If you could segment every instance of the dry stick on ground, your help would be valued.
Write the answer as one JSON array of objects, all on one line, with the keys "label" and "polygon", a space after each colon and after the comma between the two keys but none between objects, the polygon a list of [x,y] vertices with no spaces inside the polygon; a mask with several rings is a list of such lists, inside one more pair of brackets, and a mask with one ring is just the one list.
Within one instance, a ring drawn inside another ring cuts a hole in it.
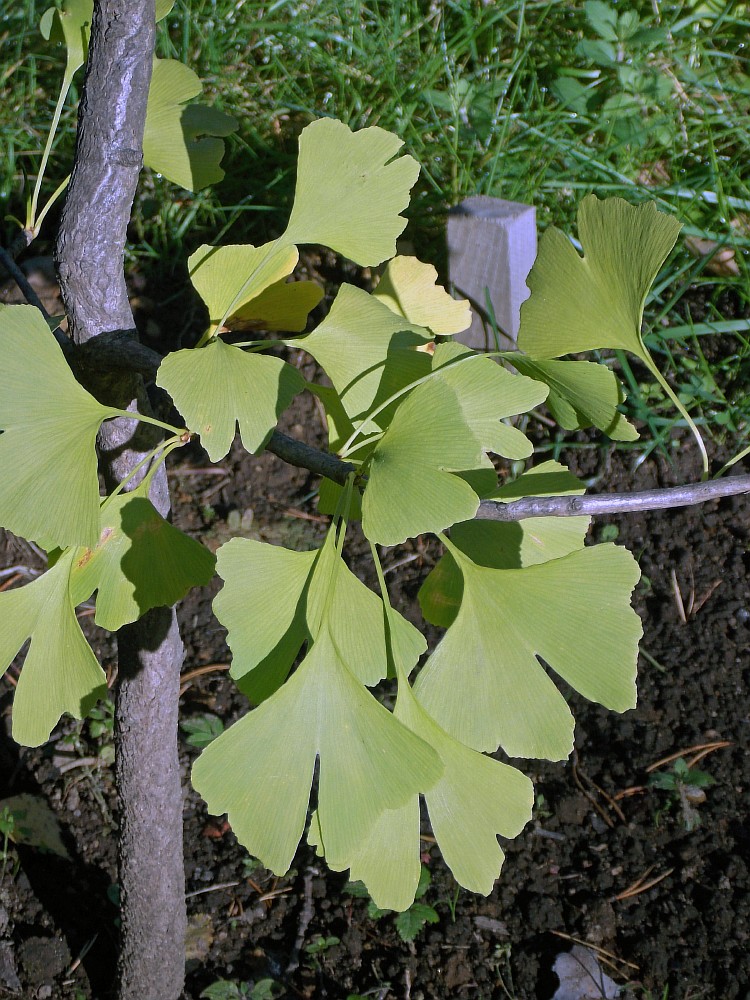
[{"label": "dry stick on ground", "polygon": [[[122,925],[118,980],[118,1000],[178,1000],[184,980],[185,898],[182,840],[182,795],[177,743],[179,674],[183,653],[174,610],[161,608],[118,632],[119,674],[115,720],[116,778],[120,802],[119,879],[122,903]],[[155,36],[155,0],[97,0],[94,5],[87,69],[79,113],[75,158],[56,248],[56,262],[73,340],[78,345],[93,344],[104,333],[135,330],[124,278],[126,230],[142,162],[142,142]],[[153,445],[152,435],[134,422],[123,418],[103,424],[99,445],[103,474],[110,489],[128,474]],[[131,370],[108,378],[109,403],[131,410],[148,406],[142,379]],[[155,479],[151,499],[161,514],[167,517],[170,505],[166,474],[162,465]]]}]

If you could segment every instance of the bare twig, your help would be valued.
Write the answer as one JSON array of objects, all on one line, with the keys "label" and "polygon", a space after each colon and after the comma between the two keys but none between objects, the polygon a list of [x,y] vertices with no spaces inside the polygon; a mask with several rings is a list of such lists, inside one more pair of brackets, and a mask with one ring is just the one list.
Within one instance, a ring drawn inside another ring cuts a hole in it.
[{"label": "bare twig", "polygon": [[291,975],[299,968],[301,950],[304,943],[306,933],[314,914],[314,907],[312,895],[312,888],[313,878],[316,872],[313,868],[308,868],[303,879],[304,886],[303,905],[300,915],[297,934],[285,972],[287,977]]},{"label": "bare twig", "polygon": [[477,518],[512,522],[533,517],[556,516],[560,517],[625,513],[631,513],[696,505],[724,497],[750,493],[750,475],[742,475],[721,479],[670,488],[628,493],[618,493],[583,496],[527,497],[507,503],[492,501],[482,501]]}]

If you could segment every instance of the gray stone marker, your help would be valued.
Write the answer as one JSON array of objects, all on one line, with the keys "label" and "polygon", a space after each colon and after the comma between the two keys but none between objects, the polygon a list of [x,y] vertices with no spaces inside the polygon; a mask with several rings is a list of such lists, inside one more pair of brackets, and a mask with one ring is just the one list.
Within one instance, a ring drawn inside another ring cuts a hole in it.
[{"label": "gray stone marker", "polygon": [[455,338],[476,349],[494,349],[495,344],[486,306],[488,290],[500,334],[501,349],[514,349],[520,322],[520,305],[530,294],[525,282],[536,255],[537,246],[535,208],[525,204],[507,201],[487,196],[475,196],[464,200],[449,213],[447,233],[449,277],[456,293],[470,300],[474,317],[470,328]]}]

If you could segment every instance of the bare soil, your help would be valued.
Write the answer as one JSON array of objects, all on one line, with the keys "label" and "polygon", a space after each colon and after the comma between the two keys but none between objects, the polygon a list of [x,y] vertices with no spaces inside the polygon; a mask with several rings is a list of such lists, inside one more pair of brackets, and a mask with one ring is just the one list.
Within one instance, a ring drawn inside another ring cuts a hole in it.
[{"label": "bare soil", "polygon": [[[423,857],[433,879],[424,899],[440,917],[407,943],[400,938],[392,915],[373,920],[365,900],[345,892],[346,876],[332,873],[303,845],[289,874],[281,879],[247,861],[224,817],[211,817],[189,784],[189,768],[198,751],[183,741],[186,877],[191,928],[185,997],[193,999],[220,977],[252,985],[269,978],[281,984],[275,995],[288,997],[471,998],[551,999],[559,982],[551,970],[556,956],[578,939],[595,948],[605,970],[633,996],[681,1000],[750,998],[750,673],[749,500],[733,498],[686,510],[615,518],[617,541],[634,551],[644,576],[633,600],[644,625],[637,708],[621,717],[570,694],[576,721],[576,751],[568,763],[519,762],[538,787],[534,820],[507,846],[505,867],[489,898],[459,890],[428,838]],[[93,736],[90,725],[63,721],[51,743],[37,750],[20,749],[8,738],[12,683],[0,680],[0,798],[26,792],[42,797],[57,815],[70,861],[27,847],[11,848],[0,884],[0,997],[105,1000],[110,994],[117,935],[115,849],[117,810],[104,735]],[[315,509],[313,478],[266,455],[249,457],[236,444],[217,472],[197,446],[171,468],[176,523],[212,548],[239,531],[299,549],[319,543],[326,528]],[[249,707],[225,673],[230,651],[209,604],[220,586],[218,581],[190,595],[179,611],[186,648],[183,718],[210,711],[229,725]],[[565,451],[560,458],[602,491],[645,489],[698,479],[701,469],[688,440],[669,457],[653,456],[633,471],[629,456],[604,447]],[[388,551],[387,566],[404,563],[387,577],[402,611],[418,622],[417,589],[439,553],[435,541],[418,541]],[[681,796],[649,785],[650,769],[671,774],[675,755],[710,775],[715,784]],[[323,424],[312,400],[304,397],[287,416],[284,430],[310,440],[320,439]],[[115,668],[112,641],[82,609],[82,622],[106,669]],[[25,544],[6,536],[0,566],[42,565]],[[371,584],[373,574],[356,539],[349,550],[354,570]],[[591,540],[615,529],[598,520]],[[428,628],[431,645],[440,634]]]}]

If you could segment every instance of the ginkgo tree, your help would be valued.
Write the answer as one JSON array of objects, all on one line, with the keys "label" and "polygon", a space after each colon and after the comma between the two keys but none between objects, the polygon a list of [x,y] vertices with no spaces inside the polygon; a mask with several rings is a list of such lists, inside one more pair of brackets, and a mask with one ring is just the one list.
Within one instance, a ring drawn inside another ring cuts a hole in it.
[{"label": "ginkgo tree", "polygon": [[[75,608],[96,593],[95,623],[116,632],[219,575],[224,584],[213,604],[232,651],[231,676],[253,707],[204,750],[193,767],[192,782],[213,813],[226,813],[240,842],[278,875],[287,872],[303,837],[335,868],[363,881],[378,906],[404,910],[412,903],[419,880],[420,796],[442,855],[461,886],[489,894],[505,857],[497,837],[516,837],[531,817],[533,789],[521,766],[496,757],[564,760],[573,748],[574,719],[556,678],[588,699],[620,713],[635,706],[639,620],[629,601],[640,574],[634,556],[614,544],[587,544],[588,516],[492,520],[521,498],[581,498],[583,485],[559,462],[534,462],[532,443],[512,419],[545,403],[564,428],[596,427],[614,439],[631,440],[638,434],[620,410],[625,394],[612,370],[596,360],[568,360],[565,354],[620,347],[639,357],[672,394],[644,347],[641,330],[645,297],[678,236],[680,223],[649,205],[584,198],[577,223],[583,255],[555,228],[545,233],[529,281],[531,296],[523,308],[518,351],[480,353],[451,339],[470,324],[469,306],[438,287],[434,267],[395,252],[418,167],[396,137],[374,126],[355,133],[340,122],[321,118],[300,134],[295,200],[285,232],[265,245],[202,246],[188,259],[189,279],[207,307],[207,325],[196,346],[153,359],[154,382],[170,397],[183,422],[172,424],[145,411],[102,402],[77,381],[52,327],[34,306],[0,306],[0,499],[0,525],[39,544],[48,554],[48,571],[26,586],[0,594],[0,670],[4,671],[30,638],[13,703],[13,738],[28,746],[43,744],[64,712],[82,718],[106,689],[104,674],[78,625]],[[196,438],[214,463],[226,457],[237,433],[246,451],[277,450],[278,419],[301,392],[315,393],[327,414],[329,462],[307,465],[325,471],[318,504],[331,520],[323,545],[307,552],[235,537],[213,554],[172,526],[151,501],[167,457]],[[208,180],[230,122],[184,102],[198,91],[185,71],[156,62],[144,121],[146,159],[182,184]],[[445,550],[418,595],[424,619],[445,630],[435,649],[390,601],[378,549],[429,532]],[[344,283],[320,324],[305,332],[324,291],[311,282],[293,280],[301,244],[319,243],[363,266],[388,265],[373,293]],[[115,420],[143,423],[160,434],[105,496],[100,495],[95,439],[103,426]],[[67,44],[66,86],[85,57],[92,3],[68,0],[43,18],[43,29]],[[378,589],[368,588],[346,565],[346,542],[355,520],[369,542]],[[291,348],[307,352],[320,367],[320,381],[309,382],[276,352]],[[391,678],[397,698],[391,711],[372,690]],[[508,464],[527,460],[526,472],[509,480]],[[156,148],[166,135],[167,158]]]}]

